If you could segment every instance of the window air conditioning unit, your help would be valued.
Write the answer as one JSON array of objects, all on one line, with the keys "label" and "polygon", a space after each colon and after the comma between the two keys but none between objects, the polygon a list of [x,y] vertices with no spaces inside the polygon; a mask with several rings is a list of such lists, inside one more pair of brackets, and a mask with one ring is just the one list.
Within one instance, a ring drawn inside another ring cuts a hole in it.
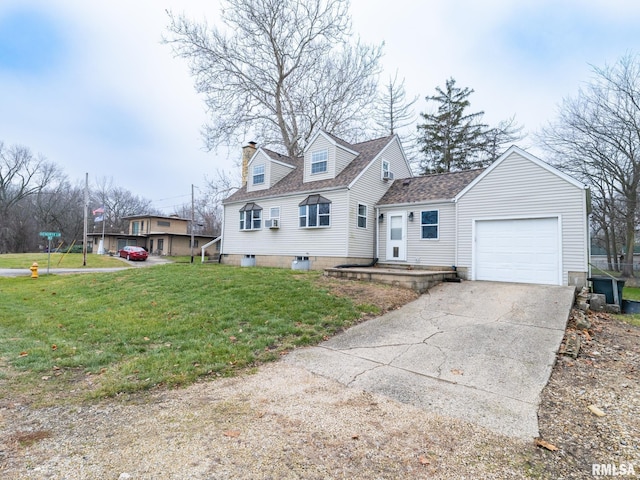
[{"label": "window air conditioning unit", "polygon": [[267,220],[265,221],[266,225],[267,228],[274,229],[278,229],[279,227],[279,219],[270,219],[272,220]]},{"label": "window air conditioning unit", "polygon": [[392,172],[388,171],[384,171],[383,174],[383,179],[386,180],[392,180],[394,179],[394,175]]}]

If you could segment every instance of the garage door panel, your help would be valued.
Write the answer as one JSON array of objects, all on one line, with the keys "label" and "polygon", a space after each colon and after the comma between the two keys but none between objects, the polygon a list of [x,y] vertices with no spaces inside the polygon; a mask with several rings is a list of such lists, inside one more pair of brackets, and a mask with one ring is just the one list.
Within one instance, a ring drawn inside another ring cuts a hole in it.
[{"label": "garage door panel", "polygon": [[560,251],[557,218],[536,219],[490,220],[476,222],[476,244],[475,255],[476,279],[483,280],[546,284],[556,284],[560,283],[559,266]]}]

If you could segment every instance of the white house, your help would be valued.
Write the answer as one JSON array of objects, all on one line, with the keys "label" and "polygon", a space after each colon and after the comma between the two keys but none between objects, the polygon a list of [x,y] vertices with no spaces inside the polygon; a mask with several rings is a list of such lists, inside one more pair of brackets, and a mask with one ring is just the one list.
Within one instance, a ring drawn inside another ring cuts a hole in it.
[{"label": "white house", "polygon": [[514,145],[487,169],[413,177],[398,137],[392,136],[351,145],[325,132],[319,132],[311,140],[302,157],[292,159],[263,148],[245,147],[245,185],[225,200],[221,255],[221,262],[230,264],[322,269],[342,264],[395,264],[416,268],[455,267],[461,277],[471,280],[487,280],[566,285],[584,285],[588,274],[588,189],[582,184]]},{"label": "white house", "polygon": [[351,145],[321,130],[312,138],[304,152],[303,157],[292,159],[263,148],[244,147],[252,154],[246,165],[246,184],[224,201],[223,239],[221,249],[223,263],[285,267],[291,267],[293,261],[303,261],[315,270],[346,263],[368,263],[374,258],[377,223],[376,204],[393,182],[394,177],[411,177],[411,171],[398,137],[391,136]]}]

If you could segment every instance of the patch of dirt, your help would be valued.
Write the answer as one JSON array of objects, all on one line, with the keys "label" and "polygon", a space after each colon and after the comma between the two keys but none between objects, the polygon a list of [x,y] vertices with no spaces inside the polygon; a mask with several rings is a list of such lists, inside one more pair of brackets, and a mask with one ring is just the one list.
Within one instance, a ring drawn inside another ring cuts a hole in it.
[{"label": "patch of dirt", "polygon": [[377,312],[367,314],[366,318],[380,315],[388,311],[396,309],[418,298],[419,294],[412,290],[404,288],[388,285],[383,285],[371,282],[357,281],[323,276],[317,280],[333,294],[337,296],[349,297],[358,305],[376,306]]},{"label": "patch of dirt", "polygon": [[[559,354],[549,382],[543,391],[539,411],[539,430],[544,439],[559,449],[554,452],[540,449],[540,460],[551,478],[574,479],[592,478],[594,464],[612,464],[627,469],[632,464],[636,474],[640,478],[640,328],[625,323],[608,314],[589,312],[588,317],[592,326],[587,330],[577,330],[576,319],[579,314],[575,309],[571,316],[561,350],[565,350],[568,337],[578,335],[581,345],[577,358]],[[590,406],[595,407],[605,415],[599,416],[590,410]]]}]

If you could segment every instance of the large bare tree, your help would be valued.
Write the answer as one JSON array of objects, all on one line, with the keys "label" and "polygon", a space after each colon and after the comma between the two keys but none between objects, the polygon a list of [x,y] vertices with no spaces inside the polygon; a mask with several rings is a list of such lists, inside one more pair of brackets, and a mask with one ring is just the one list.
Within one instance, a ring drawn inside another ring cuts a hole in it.
[{"label": "large bare tree", "polygon": [[24,249],[27,244],[22,240],[15,240],[25,232],[25,223],[21,220],[20,205],[25,199],[40,192],[60,176],[60,172],[56,165],[48,161],[42,156],[35,156],[28,147],[17,145],[7,146],[0,141],[0,252],[11,250],[17,248]]},{"label": "large bare tree", "polygon": [[212,26],[169,12],[169,33],[163,40],[172,46],[176,56],[187,60],[198,92],[204,95],[211,119],[203,132],[208,147],[212,149],[222,145],[242,142],[249,133],[261,143],[291,156],[299,155],[312,134],[319,128],[354,141],[369,128],[373,100],[376,96],[381,46],[370,46],[353,39],[348,0],[221,0],[221,24]]},{"label": "large bare tree", "polygon": [[[118,186],[114,185],[113,178],[102,177],[96,181],[96,187],[91,190],[90,197],[91,210],[100,207],[104,207],[104,214],[101,215],[105,224],[105,230],[109,232],[118,232],[127,230],[128,221],[122,218],[134,215],[148,215],[161,214],[158,210],[153,208],[149,200],[134,194],[130,191]],[[94,224],[93,228],[97,232],[101,224]]]},{"label": "large bare tree", "polygon": [[[622,263],[622,271],[625,276],[633,276],[632,253],[634,248],[638,211],[638,189],[640,185],[640,57],[630,54],[619,59],[616,64],[603,67],[592,67],[594,75],[590,82],[573,97],[565,99],[560,108],[558,118],[542,131],[541,138],[548,149],[555,154],[555,164],[593,186],[592,191],[597,200],[593,205],[598,208],[594,217],[605,236],[610,265],[617,252],[618,239],[622,239],[624,253],[627,257]],[[623,226],[622,230],[617,227],[620,220]]]}]

